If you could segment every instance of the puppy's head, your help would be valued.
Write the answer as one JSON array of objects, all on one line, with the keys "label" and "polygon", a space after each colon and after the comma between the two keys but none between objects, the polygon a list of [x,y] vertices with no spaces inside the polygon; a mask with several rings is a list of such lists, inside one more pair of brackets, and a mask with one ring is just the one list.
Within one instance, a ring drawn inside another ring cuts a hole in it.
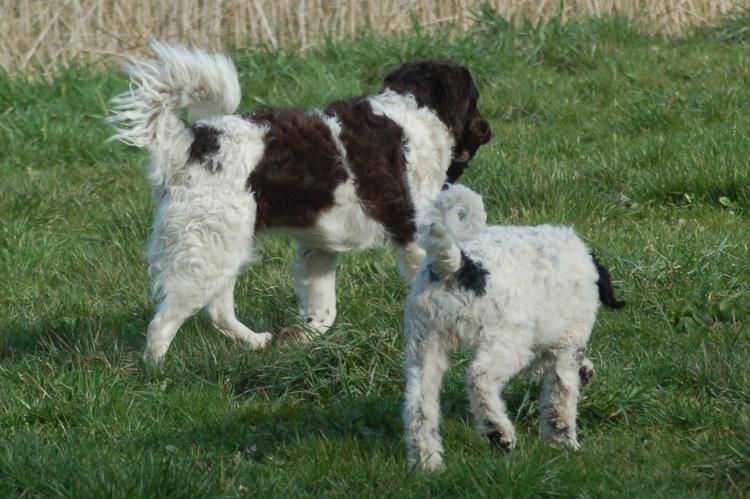
[{"label": "puppy's head", "polygon": [[406,63],[388,75],[384,81],[384,87],[399,93],[412,93],[420,106],[431,108],[449,129],[455,141],[451,164],[446,173],[447,181],[453,183],[459,178],[481,145],[486,144],[492,136],[490,124],[482,117],[477,107],[479,93],[469,71],[464,67],[451,62],[431,60],[420,60]]}]

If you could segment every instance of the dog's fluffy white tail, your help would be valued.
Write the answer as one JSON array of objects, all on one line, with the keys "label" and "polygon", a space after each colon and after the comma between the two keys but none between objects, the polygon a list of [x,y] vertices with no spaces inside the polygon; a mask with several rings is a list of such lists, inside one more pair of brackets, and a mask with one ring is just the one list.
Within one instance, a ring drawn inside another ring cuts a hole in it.
[{"label": "dog's fluffy white tail", "polygon": [[155,62],[130,57],[124,69],[130,76],[130,90],[111,99],[112,115],[106,120],[115,126],[116,132],[109,140],[119,140],[127,144],[157,152],[168,144],[186,128],[179,118],[179,111],[186,106],[191,115],[201,117],[234,112],[239,104],[241,95],[237,72],[233,63],[226,55],[153,41],[151,46],[159,60]]},{"label": "dog's fluffy white tail", "polygon": [[472,239],[486,227],[486,214],[481,196],[466,187],[459,185],[454,185],[445,190],[440,192],[428,209],[422,223],[419,228],[419,244],[427,251],[427,258],[430,263],[432,271],[444,278],[458,271],[461,266],[461,251],[456,241]]}]

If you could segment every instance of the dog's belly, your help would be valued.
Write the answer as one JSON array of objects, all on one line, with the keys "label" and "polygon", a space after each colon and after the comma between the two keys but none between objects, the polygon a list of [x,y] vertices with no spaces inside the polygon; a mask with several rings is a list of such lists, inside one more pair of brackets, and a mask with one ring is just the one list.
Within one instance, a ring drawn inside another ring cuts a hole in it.
[{"label": "dog's belly", "polygon": [[316,223],[312,226],[307,228],[289,227],[279,228],[274,231],[291,236],[305,246],[336,252],[360,251],[382,245],[387,237],[383,226],[365,214],[359,203],[336,204],[333,208],[321,214]]}]

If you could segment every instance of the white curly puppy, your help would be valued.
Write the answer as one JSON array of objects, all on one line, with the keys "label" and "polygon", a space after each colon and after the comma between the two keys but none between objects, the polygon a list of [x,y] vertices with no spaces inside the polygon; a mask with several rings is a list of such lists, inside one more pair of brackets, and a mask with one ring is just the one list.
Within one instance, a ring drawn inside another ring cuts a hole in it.
[{"label": "white curly puppy", "polygon": [[594,324],[599,301],[613,309],[625,305],[615,299],[609,274],[571,228],[546,225],[529,227],[507,226],[485,226],[486,216],[481,197],[466,187],[454,185],[439,194],[419,229],[420,244],[428,252],[409,295],[405,313],[407,382],[404,416],[409,463],[431,471],[441,466],[443,449],[438,429],[440,416],[439,397],[443,376],[448,367],[450,352],[461,342],[474,350],[474,357],[465,377],[478,433],[506,451],[515,446],[515,431],[499,394],[507,380],[529,365],[542,374],[543,386],[540,404],[540,437],[556,445],[579,448],[576,433],[576,409],[580,383],[591,381],[594,365],[583,355]]}]

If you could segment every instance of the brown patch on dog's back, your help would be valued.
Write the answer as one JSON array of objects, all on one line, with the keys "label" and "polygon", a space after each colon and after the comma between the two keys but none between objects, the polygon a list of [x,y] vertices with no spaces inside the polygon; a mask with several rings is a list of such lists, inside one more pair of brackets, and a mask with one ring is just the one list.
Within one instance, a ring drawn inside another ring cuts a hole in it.
[{"label": "brown patch on dog's back", "polygon": [[247,180],[247,188],[256,196],[257,206],[256,229],[277,227],[309,227],[315,224],[320,214],[334,205],[334,190],[349,177],[331,135],[331,131],[320,118],[297,109],[260,108],[253,113],[241,115],[247,120],[268,125],[269,129],[264,138],[265,148],[263,156]]},{"label": "brown patch on dog's back", "polygon": [[[323,212],[333,207],[335,188],[349,177],[329,128],[320,117],[298,109],[259,108],[255,113],[241,115],[248,120],[269,125],[269,130],[264,138],[265,148],[263,156],[247,180],[247,188],[253,192],[258,202],[256,228],[285,227],[312,227]],[[340,139],[346,150],[346,155],[361,206],[367,215],[383,225],[390,238],[397,244],[404,245],[415,240],[415,211],[406,177],[405,140],[402,128],[388,117],[374,114],[366,96],[332,102],[324,111],[326,115],[336,117],[341,123]],[[456,141],[454,152],[467,150],[472,157],[479,145],[487,142],[491,133],[489,125],[481,116],[476,107],[478,92],[467,69],[453,63],[437,61],[418,61],[404,65],[386,78],[385,85],[398,93],[413,93],[419,104],[433,110],[451,131]],[[446,167],[446,176],[452,181],[461,174],[467,163],[463,162],[461,167]]]},{"label": "brown patch on dog's back", "polygon": [[404,153],[404,133],[399,125],[387,117],[374,114],[368,100],[364,96],[331,103],[325,110],[326,114],[338,117],[342,126],[340,138],[346,149],[348,162],[354,176],[357,193],[365,213],[383,225],[391,238],[395,243],[403,245],[414,240],[416,230],[415,221],[415,212],[406,179],[406,161]]}]

